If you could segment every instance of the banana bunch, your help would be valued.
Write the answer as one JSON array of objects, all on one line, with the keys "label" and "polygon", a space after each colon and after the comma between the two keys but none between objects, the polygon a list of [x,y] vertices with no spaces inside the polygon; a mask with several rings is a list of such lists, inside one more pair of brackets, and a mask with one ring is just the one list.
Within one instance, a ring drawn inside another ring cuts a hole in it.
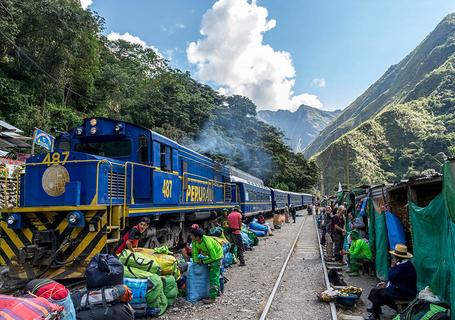
[{"label": "banana bunch", "polygon": [[340,290],[340,293],[345,295],[354,294],[361,294],[362,292],[362,288],[360,288],[352,286],[348,286],[343,288]]}]

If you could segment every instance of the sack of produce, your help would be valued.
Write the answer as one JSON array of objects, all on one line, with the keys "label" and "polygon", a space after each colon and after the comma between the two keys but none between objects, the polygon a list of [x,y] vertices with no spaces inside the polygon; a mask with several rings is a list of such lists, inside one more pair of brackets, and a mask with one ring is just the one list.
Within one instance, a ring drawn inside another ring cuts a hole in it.
[{"label": "sack of produce", "polygon": [[175,300],[178,296],[178,290],[177,283],[173,275],[169,275],[167,276],[163,276],[161,277],[163,282],[163,290],[165,295],[168,300],[168,302],[169,306],[173,305],[175,301]]},{"label": "sack of produce", "polygon": [[87,289],[99,288],[118,285],[123,283],[123,266],[117,258],[116,256],[107,254],[96,254],[92,259],[87,267],[86,272],[86,285]]},{"label": "sack of produce", "polygon": [[33,320],[56,320],[60,319],[62,315],[63,307],[52,303],[42,297],[32,298],[26,298],[14,297],[0,294],[0,318],[10,319]]},{"label": "sack of produce", "polygon": [[234,262],[234,257],[232,253],[231,252],[227,252],[224,256],[222,262],[223,267],[227,268],[227,267],[231,266]]},{"label": "sack of produce", "polygon": [[134,307],[134,304],[138,304],[145,303],[145,298],[146,294],[151,288],[151,284],[148,279],[147,279],[146,279],[124,278],[124,284],[131,290],[132,294],[132,299],[130,304]]},{"label": "sack of produce", "polygon": [[268,231],[268,227],[265,225],[263,225],[259,223],[255,222],[251,222],[249,225],[249,229],[252,230],[262,231],[266,232]]},{"label": "sack of produce", "polygon": [[209,270],[208,266],[203,264],[189,263],[188,270],[188,274],[186,283],[187,291],[187,300],[192,303],[196,303],[198,301],[208,297],[209,295]]},{"label": "sack of produce", "polygon": [[179,272],[177,259],[172,255],[166,254],[154,253],[151,257],[159,267],[161,271],[161,275],[173,275],[177,277],[179,276]]},{"label": "sack of produce", "polygon": [[119,303],[114,305],[106,306],[102,306],[95,307],[82,311],[78,311],[76,317],[77,320],[134,320],[134,310],[129,304]]},{"label": "sack of produce", "polygon": [[24,289],[25,293],[30,293],[38,297],[46,298],[48,301],[64,308],[61,316],[61,320],[76,320],[76,315],[75,308],[70,296],[69,291],[65,286],[53,280],[49,279],[35,279],[29,282],[28,282]]},{"label": "sack of produce", "polygon": [[157,264],[155,259],[151,256],[147,254],[140,252],[133,252],[129,250],[123,250],[119,257],[119,261],[125,266],[133,267],[139,269],[156,274],[161,274],[161,270],[159,264]]},{"label": "sack of produce", "polygon": [[265,231],[261,231],[252,229],[249,230],[255,234],[255,235],[259,237],[263,237],[266,236],[267,233]]},{"label": "sack of produce", "polygon": [[[242,231],[241,233],[243,245],[247,248],[250,248],[252,245],[252,243],[248,234],[248,233],[243,230]],[[252,232],[249,233],[253,234]]]},{"label": "sack of produce", "polygon": [[166,310],[168,306],[168,301],[164,293],[163,287],[163,283],[160,276],[140,269],[125,266],[125,277],[129,278],[146,279],[150,281],[151,285],[151,289],[147,292],[146,297],[146,302],[149,308],[159,308],[160,310],[159,315],[163,314]]}]

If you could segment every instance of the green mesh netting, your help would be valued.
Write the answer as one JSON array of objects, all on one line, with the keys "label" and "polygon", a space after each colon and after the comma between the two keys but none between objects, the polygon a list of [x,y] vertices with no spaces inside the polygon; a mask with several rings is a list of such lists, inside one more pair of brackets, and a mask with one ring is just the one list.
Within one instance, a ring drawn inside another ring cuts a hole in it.
[{"label": "green mesh netting", "polygon": [[455,161],[451,161],[449,162],[445,162],[443,166],[443,193],[448,211],[448,214],[454,223],[455,221]]},{"label": "green mesh netting", "polygon": [[[453,311],[455,307],[455,225],[449,217],[448,210],[446,206],[445,193],[441,193],[431,201],[427,207],[422,208],[411,202],[409,206],[411,219],[414,254],[413,262],[417,272],[418,277],[417,281],[418,291],[427,286],[431,288],[433,292],[450,302]],[[453,312],[452,319],[455,319],[455,312]],[[455,196],[455,192],[451,197]]]},{"label": "green mesh netting", "polygon": [[375,260],[376,274],[378,278],[385,281],[388,280],[388,271],[389,267],[388,256],[388,239],[386,222],[385,218],[385,214],[380,212],[380,210],[376,203],[373,200],[371,205],[369,207],[370,224],[373,220],[374,228],[374,240],[375,246],[374,250],[375,254]]}]

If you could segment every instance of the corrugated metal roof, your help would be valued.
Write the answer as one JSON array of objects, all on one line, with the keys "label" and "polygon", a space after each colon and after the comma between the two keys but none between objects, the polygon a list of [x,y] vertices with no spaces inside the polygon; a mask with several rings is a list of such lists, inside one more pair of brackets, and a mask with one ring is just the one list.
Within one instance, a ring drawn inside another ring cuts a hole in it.
[{"label": "corrugated metal roof", "polygon": [[0,127],[7,130],[8,131],[12,131],[18,133],[23,133],[23,131],[11,125],[4,121],[0,120]]}]

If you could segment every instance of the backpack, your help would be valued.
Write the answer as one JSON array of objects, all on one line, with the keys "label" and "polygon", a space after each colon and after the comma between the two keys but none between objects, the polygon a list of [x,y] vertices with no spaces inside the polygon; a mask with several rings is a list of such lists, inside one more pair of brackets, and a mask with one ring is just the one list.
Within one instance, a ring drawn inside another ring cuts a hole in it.
[{"label": "backpack", "polygon": [[443,302],[437,303],[432,303],[428,301],[421,299],[416,299],[410,303],[401,313],[396,315],[392,320],[450,320],[450,307],[447,303]]},{"label": "backpack", "polygon": [[85,275],[86,275],[86,285],[87,289],[92,289],[118,285],[123,284],[123,266],[117,258],[116,256],[108,254],[96,254],[92,259],[87,267]]},{"label": "backpack", "polygon": [[107,320],[105,319],[114,320],[134,320],[134,311],[132,307],[128,304],[119,303],[114,305],[106,307],[100,306],[82,311],[77,312],[76,317],[77,320]]},{"label": "backpack", "polygon": [[131,301],[133,297],[130,288],[125,285],[118,285],[113,287],[91,290],[76,291],[72,296],[73,302],[77,311],[82,310],[120,303],[127,303]]}]

